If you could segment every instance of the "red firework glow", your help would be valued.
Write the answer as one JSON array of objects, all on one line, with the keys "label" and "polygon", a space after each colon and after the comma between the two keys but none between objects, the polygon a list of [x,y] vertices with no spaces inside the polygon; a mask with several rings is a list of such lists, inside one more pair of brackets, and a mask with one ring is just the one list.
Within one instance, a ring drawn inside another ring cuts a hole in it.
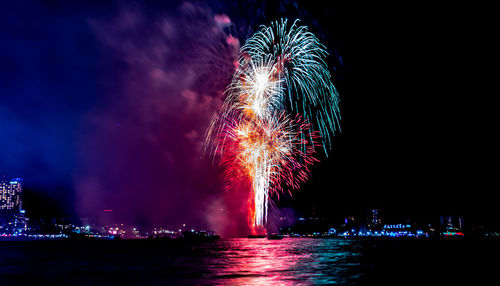
[{"label": "red firework glow", "polygon": [[[285,187],[291,195],[291,190],[296,189],[307,180],[310,171],[308,167],[318,160],[313,157],[315,140],[319,137],[317,132],[311,131],[310,124],[306,122],[299,116],[292,118],[282,113],[272,117],[272,120],[264,119],[244,120],[237,121],[233,119],[229,119],[220,135],[220,153],[222,160],[221,164],[225,171],[225,180],[232,190],[250,190],[247,207],[248,213],[248,223],[252,234],[260,234],[265,233],[265,224],[267,217],[268,197],[273,194],[280,195]],[[259,207],[261,212],[257,213]]]}]

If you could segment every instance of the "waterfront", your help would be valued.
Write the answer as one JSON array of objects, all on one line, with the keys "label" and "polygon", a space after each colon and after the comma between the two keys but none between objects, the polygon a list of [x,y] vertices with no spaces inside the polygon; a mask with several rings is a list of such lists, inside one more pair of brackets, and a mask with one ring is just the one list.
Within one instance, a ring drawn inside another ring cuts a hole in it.
[{"label": "waterfront", "polygon": [[187,243],[175,241],[129,240],[108,241],[104,240],[84,241],[71,240],[51,241],[0,241],[0,285],[26,285],[43,283],[49,285],[243,285],[362,285],[375,283],[398,284],[413,282],[423,283],[438,282],[460,284],[471,278],[477,283],[493,278],[496,264],[486,261],[499,256],[499,241],[447,240],[404,240],[378,239],[372,240],[285,238],[281,240],[253,239],[224,239],[208,243]]}]

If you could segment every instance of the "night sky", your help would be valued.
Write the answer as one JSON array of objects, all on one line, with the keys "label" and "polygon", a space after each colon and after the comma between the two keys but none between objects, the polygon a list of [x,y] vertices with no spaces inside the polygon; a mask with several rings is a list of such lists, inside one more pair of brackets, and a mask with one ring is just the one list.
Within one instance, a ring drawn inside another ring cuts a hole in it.
[{"label": "night sky", "polygon": [[238,48],[259,26],[281,17],[300,18],[329,49],[328,63],[341,99],[342,132],[335,136],[333,150],[313,169],[311,180],[291,198],[285,198],[278,204],[304,216],[314,213],[335,220],[347,215],[366,212],[369,208],[378,207],[389,217],[460,215],[475,221],[495,222],[496,210],[494,172],[489,163],[496,163],[492,106],[488,98],[496,95],[487,89],[489,60],[488,27],[470,7],[427,6],[321,5],[315,1],[245,1],[238,4],[221,1],[115,1],[15,1],[0,8],[0,174],[24,177],[26,209],[37,216],[63,214],[70,217],[95,216],[102,208],[112,208],[122,221],[145,225],[172,225],[182,223],[213,226],[215,208],[237,209],[221,200],[225,192],[218,169],[200,158],[204,134],[211,116],[220,106],[224,89],[230,81]]}]

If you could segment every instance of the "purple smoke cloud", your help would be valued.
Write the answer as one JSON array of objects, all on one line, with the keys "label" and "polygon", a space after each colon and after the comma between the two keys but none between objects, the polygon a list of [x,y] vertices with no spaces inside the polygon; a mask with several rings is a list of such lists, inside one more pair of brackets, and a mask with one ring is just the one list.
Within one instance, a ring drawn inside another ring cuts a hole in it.
[{"label": "purple smoke cloud", "polygon": [[100,106],[95,108],[83,118],[78,136],[78,147],[81,155],[77,175],[74,180],[77,207],[81,216],[94,217],[103,209],[113,209],[116,221],[153,226],[173,226],[185,223],[200,227],[210,227],[223,234],[237,234],[226,227],[236,223],[229,222],[231,208],[226,201],[224,187],[219,178],[219,171],[206,159],[201,159],[205,131],[212,115],[221,106],[224,91],[231,78],[239,47],[239,41],[224,30],[232,23],[226,15],[215,15],[208,6],[184,2],[173,10],[156,14],[143,11],[140,6],[123,6],[111,20],[93,19],[88,21],[101,44],[102,66],[109,74],[101,81],[108,91]]}]

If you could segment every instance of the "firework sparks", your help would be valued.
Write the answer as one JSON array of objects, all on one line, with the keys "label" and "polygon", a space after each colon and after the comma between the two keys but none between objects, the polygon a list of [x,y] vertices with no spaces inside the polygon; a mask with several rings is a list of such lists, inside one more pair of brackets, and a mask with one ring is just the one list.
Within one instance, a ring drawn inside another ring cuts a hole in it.
[{"label": "firework sparks", "polygon": [[266,225],[269,198],[272,193],[280,194],[285,186],[289,192],[297,188],[308,179],[310,166],[318,160],[313,157],[316,145],[322,145],[326,153],[331,146],[331,137],[338,128],[339,119],[338,96],[324,59],[327,54],[326,49],[305,26],[298,26],[296,21],[289,26],[287,20],[272,23],[270,27],[263,26],[241,47],[238,67],[226,92],[226,97],[220,112],[214,116],[207,134],[207,144],[212,155],[220,155],[221,160],[220,164],[224,168],[226,181],[229,185],[250,186],[253,205],[249,211],[252,230]]}]

